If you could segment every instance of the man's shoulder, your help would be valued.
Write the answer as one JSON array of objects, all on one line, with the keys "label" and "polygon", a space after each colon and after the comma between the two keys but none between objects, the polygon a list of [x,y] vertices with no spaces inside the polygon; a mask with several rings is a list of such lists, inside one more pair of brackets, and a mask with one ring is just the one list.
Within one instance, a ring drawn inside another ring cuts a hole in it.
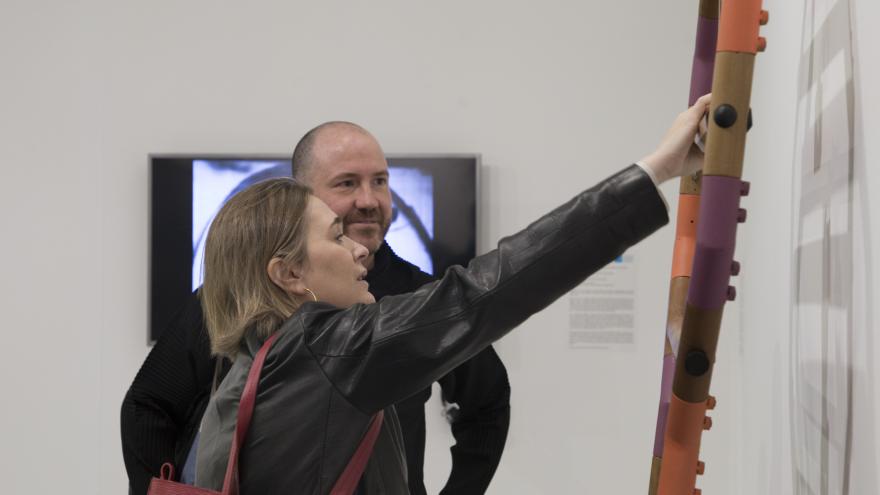
[{"label": "man's shoulder", "polygon": [[394,268],[401,271],[404,271],[411,274],[414,278],[425,279],[429,281],[434,279],[433,276],[423,271],[416,265],[402,258],[395,253],[392,252],[392,256],[390,262],[390,267]]}]

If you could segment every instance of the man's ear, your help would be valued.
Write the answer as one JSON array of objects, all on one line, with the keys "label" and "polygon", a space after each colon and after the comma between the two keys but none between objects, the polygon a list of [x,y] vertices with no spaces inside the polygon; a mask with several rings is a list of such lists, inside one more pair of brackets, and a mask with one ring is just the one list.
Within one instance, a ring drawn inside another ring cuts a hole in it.
[{"label": "man's ear", "polygon": [[306,287],[301,275],[301,268],[292,266],[280,258],[275,257],[271,259],[267,266],[267,272],[269,277],[272,282],[286,292],[295,296],[300,297],[305,296],[307,292]]}]

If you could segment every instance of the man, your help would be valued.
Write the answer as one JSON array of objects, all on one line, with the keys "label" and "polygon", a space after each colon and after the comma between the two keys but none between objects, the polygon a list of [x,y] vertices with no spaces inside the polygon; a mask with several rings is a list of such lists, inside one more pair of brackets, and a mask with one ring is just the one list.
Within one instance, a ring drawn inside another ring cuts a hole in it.
[{"label": "man", "polygon": [[[198,300],[194,297],[163,334],[138,373],[123,403],[122,412],[123,452],[133,494],[145,493],[151,476],[157,476],[162,462],[173,461],[178,468],[183,468],[210,392],[211,383],[218,366],[209,351],[209,345]],[[409,292],[432,280],[431,276],[397,256],[384,241],[391,218],[391,200],[386,159],[379,144],[371,134],[359,126],[345,122],[328,122],[309,131],[297,145],[293,155],[294,177],[307,184],[344,222],[346,235],[368,248],[370,253],[365,262],[371,291],[377,300],[385,296]],[[451,425],[456,444],[452,449],[452,472],[442,493],[468,494],[485,492],[500,460],[509,426],[509,388],[506,371],[494,350],[490,347],[440,380],[444,401],[459,405]],[[425,403],[432,392],[427,389],[396,405],[405,443],[410,492],[424,495],[423,473],[425,438]]]},{"label": "man", "polygon": [[[385,296],[410,292],[432,280],[430,276],[396,255],[384,241],[391,219],[391,196],[388,183],[388,169],[384,153],[376,139],[360,126],[345,122],[328,122],[306,133],[295,149],[292,160],[294,177],[310,186],[316,195],[343,219],[346,235],[367,248],[370,253],[364,263],[369,272],[367,279],[370,289],[377,300]],[[451,427],[457,443],[452,449],[452,474],[443,492],[456,494],[485,492],[499,462],[506,438],[509,421],[509,388],[506,371],[494,350],[490,347],[439,381],[446,402],[458,404],[459,410]],[[411,493],[424,494],[423,469],[425,441],[425,417],[424,405],[431,393],[430,388],[396,405],[406,445],[408,475]]]}]

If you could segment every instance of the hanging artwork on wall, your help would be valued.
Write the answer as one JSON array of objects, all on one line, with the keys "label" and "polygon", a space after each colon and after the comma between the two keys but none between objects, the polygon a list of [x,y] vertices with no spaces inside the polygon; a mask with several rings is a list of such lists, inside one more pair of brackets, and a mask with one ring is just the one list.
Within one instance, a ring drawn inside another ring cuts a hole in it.
[{"label": "hanging artwork on wall", "polygon": [[859,395],[857,389],[870,391],[875,388],[855,386],[873,378],[871,357],[864,354],[872,349],[870,267],[872,263],[868,225],[869,198],[864,186],[863,133],[856,102],[858,89],[855,56],[857,39],[853,27],[853,0],[808,0],[805,4],[800,66],[793,175],[792,296],[790,366],[791,453],[794,494],[840,495],[878,493],[875,473],[853,469],[857,465],[877,465],[874,460],[854,457],[873,457],[873,447],[859,448],[858,437],[873,438],[875,414],[870,396]]},{"label": "hanging artwork on wall", "polygon": [[[150,327],[149,342],[157,339],[166,324],[192,292],[202,285],[204,246],[211,221],[225,202],[235,194],[251,185],[266,179],[292,176],[289,158],[280,156],[157,155],[151,157]],[[390,190],[392,198],[392,218],[385,240],[396,253],[429,274],[440,274],[451,265],[468,263],[476,254],[477,183],[479,166],[479,155],[392,155],[388,157]]]}]

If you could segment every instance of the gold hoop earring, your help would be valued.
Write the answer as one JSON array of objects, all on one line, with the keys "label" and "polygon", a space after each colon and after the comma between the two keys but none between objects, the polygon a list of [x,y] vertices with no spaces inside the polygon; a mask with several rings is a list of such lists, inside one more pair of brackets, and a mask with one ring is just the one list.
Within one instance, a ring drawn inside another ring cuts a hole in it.
[{"label": "gold hoop earring", "polygon": [[318,302],[318,299],[313,291],[307,288],[303,289],[308,292],[311,296],[314,302]]}]

